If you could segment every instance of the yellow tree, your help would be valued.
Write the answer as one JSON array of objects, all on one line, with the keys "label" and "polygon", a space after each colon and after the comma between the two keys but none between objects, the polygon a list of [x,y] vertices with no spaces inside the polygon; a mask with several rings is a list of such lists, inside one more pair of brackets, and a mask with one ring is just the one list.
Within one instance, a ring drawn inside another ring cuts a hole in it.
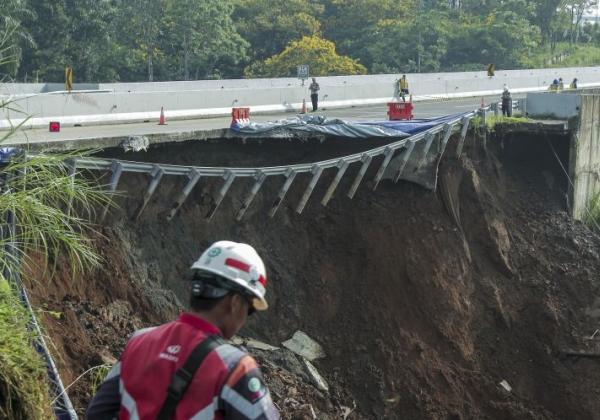
[{"label": "yellow tree", "polygon": [[294,76],[298,65],[306,64],[310,66],[311,76],[347,75],[364,74],[368,73],[366,67],[350,57],[337,55],[335,43],[316,36],[305,36],[299,40],[290,42],[282,52],[269,58],[262,62],[257,62],[246,68],[245,77],[287,77]]}]

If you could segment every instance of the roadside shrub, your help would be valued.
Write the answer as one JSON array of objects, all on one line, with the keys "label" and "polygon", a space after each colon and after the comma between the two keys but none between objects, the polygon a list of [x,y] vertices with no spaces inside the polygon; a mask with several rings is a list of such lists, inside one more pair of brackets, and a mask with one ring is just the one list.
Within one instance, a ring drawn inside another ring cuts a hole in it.
[{"label": "roadside shrub", "polygon": [[52,418],[45,364],[33,346],[34,334],[28,329],[29,315],[6,280],[0,279],[0,418],[14,420],[28,419],[37,420],[44,420]]}]

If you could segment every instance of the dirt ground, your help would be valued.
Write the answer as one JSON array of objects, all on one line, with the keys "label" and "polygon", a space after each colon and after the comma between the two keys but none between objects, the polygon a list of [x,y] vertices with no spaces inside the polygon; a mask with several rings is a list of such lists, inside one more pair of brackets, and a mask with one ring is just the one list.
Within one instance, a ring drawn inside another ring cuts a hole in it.
[{"label": "dirt ground", "polygon": [[[325,209],[314,197],[301,216],[294,211],[307,179],[294,186],[274,219],[266,215],[281,183],[266,183],[242,222],[233,219],[248,184],[236,183],[212,221],[204,218],[217,183],[211,181],[197,187],[171,223],[165,218],[183,181],[166,178],[139,220],[132,220],[148,181],[144,175],[123,175],[118,209],[109,213],[97,242],[106,266],[72,283],[67,272],[55,277],[48,286],[40,282],[29,286],[36,305],[61,316],[43,316],[66,384],[93,366],[115,362],[128,335],[135,329],[172,319],[185,302],[186,285],[183,279],[187,268],[206,246],[220,238],[248,242],[263,256],[268,269],[270,310],[254,318],[242,333],[276,346],[300,329],[322,344],[328,356],[314,363],[330,385],[330,393],[318,391],[289,355],[286,360],[268,352],[257,354],[284,418],[415,419],[600,419],[600,358],[568,355],[577,352],[600,352],[600,318],[600,238],[568,216],[565,195],[568,184],[548,146],[550,140],[565,161],[569,139],[508,135],[489,140],[487,152],[471,141],[462,160],[448,158],[441,162],[437,194],[407,182],[382,182],[374,193],[366,182],[352,201],[339,192]],[[114,150],[103,153],[109,157],[179,164],[254,166],[316,161],[373,147],[376,141],[347,143],[340,140],[298,143],[282,140],[258,144],[190,142],[133,154]],[[88,374],[69,390],[76,407],[82,412],[90,397],[95,380]],[[329,183],[323,179],[313,193],[321,198]],[[353,177],[343,178],[339,191],[346,191]],[[505,380],[511,391],[499,385]]]}]

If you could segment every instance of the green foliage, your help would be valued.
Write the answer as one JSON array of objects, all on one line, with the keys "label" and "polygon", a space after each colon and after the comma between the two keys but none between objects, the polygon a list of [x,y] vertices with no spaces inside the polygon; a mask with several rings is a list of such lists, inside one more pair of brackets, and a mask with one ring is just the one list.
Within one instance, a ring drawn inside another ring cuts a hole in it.
[{"label": "green foliage", "polygon": [[164,48],[165,56],[172,58],[164,61],[164,73],[174,75],[185,80],[189,80],[192,74],[194,79],[203,78],[216,78],[233,75],[228,69],[245,60],[248,44],[237,32],[231,17],[233,10],[233,2],[226,0],[215,0],[199,2],[195,0],[167,0],[165,6],[164,29],[168,47]]},{"label": "green foliage", "polygon": [[[69,260],[71,269],[78,271],[98,265],[99,259],[86,233],[93,233],[92,225],[88,221],[93,217],[95,210],[109,204],[109,199],[99,186],[80,176],[73,177],[69,176],[68,164],[73,155],[39,155],[28,159],[15,161],[0,171],[0,176],[7,177],[10,191],[0,196],[0,214],[14,213],[17,223],[17,233],[15,238],[18,246],[17,256],[0,253],[0,262],[13,269],[20,264],[21,260],[27,265],[32,263],[30,256],[34,253],[41,254],[54,261],[60,257]],[[2,240],[0,244],[4,245],[6,240]]]},{"label": "green foliage", "polygon": [[562,44],[567,43],[577,51],[581,46],[596,47],[600,42],[600,25],[583,25],[582,15],[596,0],[362,0],[2,0],[0,8],[0,32],[12,41],[10,51],[0,52],[17,58],[0,69],[0,73],[26,81],[32,80],[63,82],[65,65],[73,66],[75,82],[168,80],[237,77],[252,74],[280,74],[270,71],[266,61],[283,54],[290,45],[306,37],[332,41],[338,53],[364,65],[370,73],[483,70],[492,62],[498,69],[597,64],[596,55],[559,53]]},{"label": "green foliage", "polygon": [[89,221],[95,209],[111,203],[99,185],[80,177],[72,178],[68,171],[68,162],[74,155],[60,155],[54,156],[40,155],[29,159],[19,158],[0,170],[0,177],[6,184],[0,198],[0,215],[11,213],[15,215],[16,227],[11,241],[7,236],[0,240],[0,265],[3,269],[0,274],[0,418],[19,419],[50,419],[45,367],[32,346],[33,335],[27,328],[29,316],[13,293],[3,273],[8,273],[11,279],[17,275],[25,277],[42,261],[67,261],[70,265],[62,269],[69,269],[74,274],[98,265],[100,260],[88,235],[94,232]]},{"label": "green foliage", "polygon": [[506,124],[506,125],[526,123],[532,121],[528,118],[524,117],[515,117],[517,116],[509,117],[500,115],[498,116],[490,116],[486,117],[486,124],[489,128],[493,129],[497,124]]},{"label": "green foliage", "polygon": [[34,334],[28,330],[29,315],[13,292],[6,280],[2,278],[0,282],[0,418],[9,419],[28,419],[43,420],[53,417],[50,409],[49,390],[47,385],[45,365],[33,347]]},{"label": "green foliage", "polygon": [[445,14],[436,12],[429,12],[420,17],[408,20],[389,20],[381,21],[371,35],[366,50],[374,72],[399,73],[404,73],[421,71],[426,72],[435,72],[441,70],[440,61],[446,53],[447,46],[448,26],[445,18]]},{"label": "green foliage", "polygon": [[0,50],[0,80],[9,79],[16,75],[22,56],[23,46],[31,48],[35,45],[33,38],[27,28],[20,22],[32,14],[25,0],[0,0],[0,44],[2,47]]},{"label": "green foliage", "polygon": [[236,28],[242,37],[253,46],[250,52],[253,60],[261,61],[281,52],[289,42],[300,39],[304,36],[318,36],[321,32],[321,22],[324,6],[315,1],[305,0],[238,0],[233,16]]},{"label": "green foliage", "polygon": [[600,192],[592,197],[589,201],[587,207],[588,207],[588,211],[583,221],[588,225],[588,227],[600,234]]},{"label": "green foliage", "polygon": [[513,12],[498,12],[481,19],[462,20],[449,35],[447,54],[444,60],[447,67],[454,69],[469,66],[480,70],[484,68],[485,63],[495,63],[497,68],[518,68],[532,50],[539,44],[540,38],[539,30],[535,27],[530,26],[524,18]]},{"label": "green foliage", "polygon": [[[98,265],[100,260],[88,235],[94,232],[89,220],[93,217],[95,209],[111,204],[110,199],[99,185],[80,176],[70,177],[69,164],[74,154],[53,155],[17,156],[9,163],[0,167],[0,213],[5,230],[0,240],[0,419],[47,419],[53,417],[49,395],[46,366],[32,345],[38,337],[28,327],[30,313],[25,310],[15,293],[18,289],[16,279],[28,277],[41,262],[69,262],[65,270],[70,270],[73,274]],[[0,135],[0,143],[11,136],[20,126],[16,126]],[[14,223],[7,234],[5,218],[13,214]],[[11,38],[0,39],[0,51],[7,51],[5,47]],[[0,111],[11,103],[1,102]],[[11,58],[0,57],[0,65]]]},{"label": "green foliage", "polygon": [[562,67],[585,66],[595,66],[600,65],[600,45],[595,43],[574,45],[566,42],[557,44],[552,50],[550,44],[535,50],[522,61],[524,65],[530,67]]},{"label": "green foliage", "polygon": [[[330,0],[324,2],[326,6],[326,12],[322,23],[324,36],[334,42],[341,54],[348,55],[359,60],[370,68],[375,61],[384,62],[384,56],[378,55],[373,60],[373,53],[369,49],[372,38],[373,32],[378,31],[378,26],[383,22],[390,20],[401,21],[412,15],[416,5],[416,0]],[[388,35],[389,43],[393,43],[393,37]],[[402,41],[398,39],[398,44]],[[398,59],[402,59],[401,55]]]},{"label": "green foliage", "polygon": [[335,50],[335,43],[318,37],[304,37],[300,40],[291,42],[281,54],[269,58],[262,63],[258,63],[246,69],[246,76],[286,77],[295,75],[297,66],[303,64],[308,64],[310,67],[310,72],[312,76],[333,75],[362,74],[366,74],[366,68],[356,61],[348,57],[338,55]]},{"label": "green foliage", "polygon": [[97,391],[99,386],[103,383],[106,377],[112,368],[112,366],[107,364],[99,365],[93,367],[88,370],[91,376],[90,385],[90,395],[94,395]]}]

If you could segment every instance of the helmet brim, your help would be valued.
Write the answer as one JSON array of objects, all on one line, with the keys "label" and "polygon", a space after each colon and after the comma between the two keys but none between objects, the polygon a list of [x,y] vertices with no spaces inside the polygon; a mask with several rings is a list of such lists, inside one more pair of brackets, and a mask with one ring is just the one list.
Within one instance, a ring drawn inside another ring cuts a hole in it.
[{"label": "helmet brim", "polygon": [[205,267],[199,268],[192,265],[192,270],[208,272],[215,274],[226,280],[231,282],[248,292],[253,296],[252,304],[255,310],[259,311],[263,311],[268,309],[268,304],[265,298],[257,291],[247,286],[247,284],[243,279],[233,278],[218,270]]}]

